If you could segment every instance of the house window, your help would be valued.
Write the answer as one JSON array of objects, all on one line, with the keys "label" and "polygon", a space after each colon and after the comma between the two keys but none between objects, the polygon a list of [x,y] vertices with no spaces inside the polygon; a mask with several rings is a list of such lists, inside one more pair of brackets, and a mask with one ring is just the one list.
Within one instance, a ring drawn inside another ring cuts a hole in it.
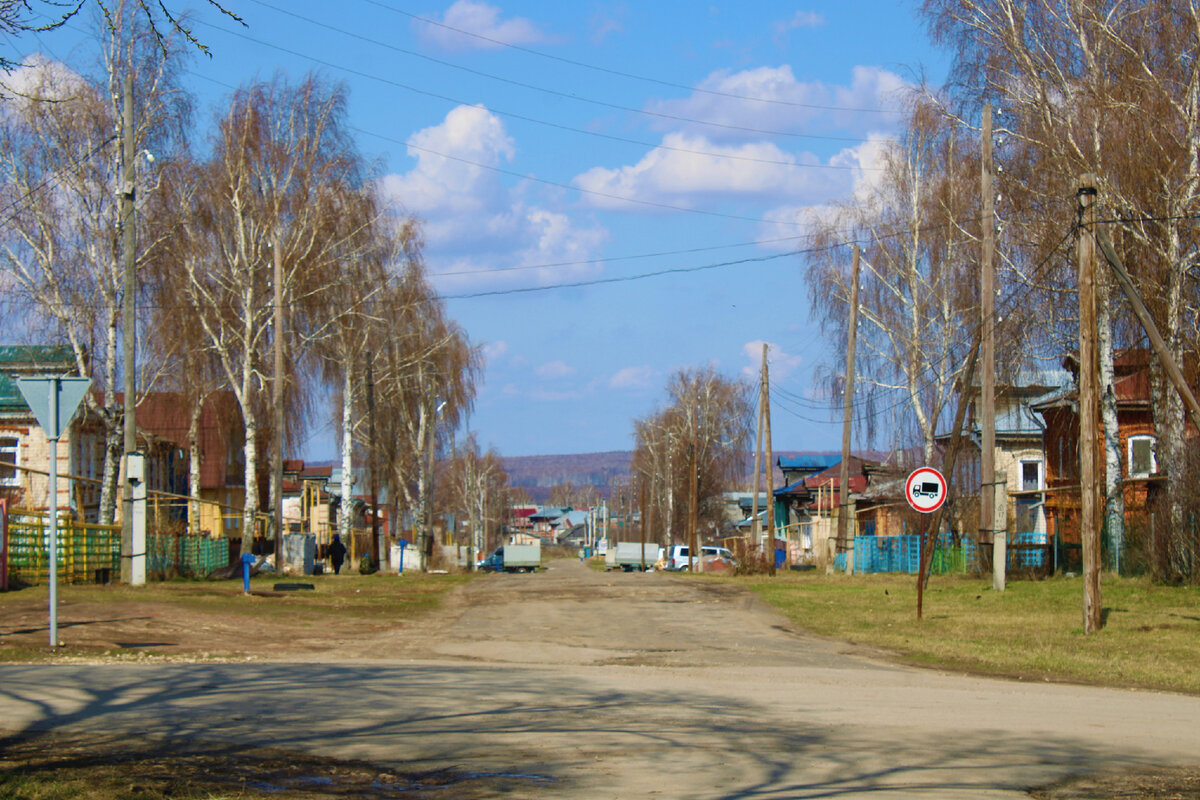
[{"label": "house window", "polygon": [[1020,487],[1021,491],[1038,491],[1043,488],[1042,479],[1042,463],[1040,460],[1020,461]]},{"label": "house window", "polygon": [[1157,471],[1155,452],[1155,437],[1146,435],[1128,437],[1128,473],[1131,478],[1144,478]]},{"label": "house window", "polygon": [[19,440],[14,437],[0,437],[0,462],[4,462],[0,467],[0,485],[14,486],[19,484],[16,466],[6,466],[18,464],[18,450]]}]

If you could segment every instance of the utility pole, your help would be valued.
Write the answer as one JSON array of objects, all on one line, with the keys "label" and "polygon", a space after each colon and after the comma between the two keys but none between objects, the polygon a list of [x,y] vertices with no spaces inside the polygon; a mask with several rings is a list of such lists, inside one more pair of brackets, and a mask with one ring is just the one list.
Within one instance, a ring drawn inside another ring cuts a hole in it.
[{"label": "utility pole", "polygon": [[[376,445],[375,405],[372,356],[368,354],[366,358],[366,366],[365,370],[368,413],[369,438],[371,443],[369,459],[371,507],[372,511],[372,547],[379,570],[383,571],[385,562],[384,553],[380,535],[378,515],[378,477]],[[474,546],[468,552],[471,571],[475,568]],[[472,527],[472,543],[476,537],[475,529]]]},{"label": "utility pole", "polygon": [[981,539],[992,544],[993,590],[1004,591],[1006,584],[1006,548],[1005,533],[996,530],[995,517],[996,495],[1001,491],[996,481],[995,462],[995,402],[994,217],[993,160],[992,146],[993,130],[991,104],[985,104],[983,111],[981,186],[983,209],[982,218],[981,292],[982,360],[981,391],[981,457],[980,526]]},{"label": "utility pole", "polygon": [[773,577],[775,573],[774,542],[775,523],[773,493],[773,476],[771,426],[769,392],[769,368],[767,362],[767,345],[763,343],[763,411],[765,423],[766,478],[767,502],[767,545],[764,549],[767,555],[768,567],[768,575]]},{"label": "utility pole", "polygon": [[762,469],[763,431],[765,408],[765,376],[763,372],[765,368],[765,352],[763,366],[760,370],[760,386],[758,407],[756,445],[754,467],[754,475],[752,485],[752,502],[751,537],[754,542],[760,542],[759,504],[760,478]]},{"label": "utility pole", "polygon": [[647,490],[645,478],[643,475],[639,483],[639,494],[638,498],[639,516],[639,522],[641,553],[641,568],[644,573],[646,570],[646,565],[645,552],[647,541],[646,521],[647,497]]},{"label": "utility pole", "polygon": [[122,540],[121,579],[124,584],[145,585],[145,526],[135,524],[133,487],[129,461],[137,451],[136,406],[136,383],[135,316],[136,283],[135,260],[136,255],[135,162],[132,73],[127,71],[124,78],[122,124],[122,188],[120,199],[123,269],[123,298],[122,319],[124,378],[123,419],[124,480],[122,490]]},{"label": "utility pole", "polygon": [[692,434],[692,439],[689,443],[689,499],[688,520],[689,542],[689,561],[695,564],[695,572],[703,572],[700,554],[698,536],[698,468],[695,441],[695,427],[693,419]]},{"label": "utility pole", "polygon": [[274,358],[272,388],[274,443],[272,450],[271,483],[270,487],[277,571],[282,575],[283,541],[283,525],[282,502],[284,418],[284,396],[283,392],[284,366],[283,341],[284,337],[283,317],[282,242],[277,230],[272,240],[273,271],[273,354]]},{"label": "utility pole", "polygon": [[852,409],[855,386],[855,370],[860,262],[860,247],[854,244],[852,252],[851,282],[849,304],[849,320],[843,401],[843,424],[841,461],[839,475],[839,493],[840,501],[837,540],[840,547],[848,550],[847,571],[853,573],[853,551],[847,547],[851,535],[849,513],[849,464],[851,445],[852,419]]},{"label": "utility pole", "polygon": [[1081,488],[1080,523],[1084,585],[1083,624],[1085,634],[1096,633],[1102,626],[1098,512],[1101,506],[1097,478],[1098,391],[1095,256],[1095,219],[1096,179],[1093,174],[1080,175],[1078,194],[1080,221],[1078,250],[1079,338],[1079,352],[1080,484]]}]

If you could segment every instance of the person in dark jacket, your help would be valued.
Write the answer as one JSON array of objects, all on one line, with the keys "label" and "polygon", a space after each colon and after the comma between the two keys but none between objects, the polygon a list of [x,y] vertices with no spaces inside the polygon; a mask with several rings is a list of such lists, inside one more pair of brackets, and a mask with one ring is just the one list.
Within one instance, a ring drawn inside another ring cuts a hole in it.
[{"label": "person in dark jacket", "polygon": [[334,534],[329,549],[329,555],[335,575],[340,574],[340,570],[346,557],[347,549],[340,539],[340,534]]}]

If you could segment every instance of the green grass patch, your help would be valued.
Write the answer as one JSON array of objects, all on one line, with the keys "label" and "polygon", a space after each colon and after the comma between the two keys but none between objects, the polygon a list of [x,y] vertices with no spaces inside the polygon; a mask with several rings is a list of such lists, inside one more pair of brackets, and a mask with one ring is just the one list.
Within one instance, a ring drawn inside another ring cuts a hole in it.
[{"label": "green grass patch", "polygon": [[990,579],[934,576],[924,596],[924,620],[916,619],[916,577],[900,575],[855,576],[787,573],[771,579],[758,576],[735,579],[784,613],[798,626],[818,634],[891,650],[912,663],[1029,680],[1063,681],[1200,694],[1200,586],[1157,586],[1145,579],[1104,576],[1101,592],[1106,626],[1096,634],[1083,635],[1083,584],[1080,578],[1009,582],[1005,592],[993,592]]}]

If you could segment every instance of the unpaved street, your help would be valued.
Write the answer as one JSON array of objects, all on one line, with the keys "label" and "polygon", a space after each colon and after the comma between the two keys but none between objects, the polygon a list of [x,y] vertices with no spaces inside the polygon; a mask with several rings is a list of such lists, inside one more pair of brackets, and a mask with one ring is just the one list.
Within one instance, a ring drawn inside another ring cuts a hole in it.
[{"label": "unpaved street", "polygon": [[811,797],[1014,798],[1065,775],[1112,767],[1200,763],[1200,698],[971,678],[890,665],[851,648],[804,635],[747,595],[729,587],[657,574],[592,573],[576,562],[557,561],[545,573],[481,577],[453,596],[444,613],[413,627],[348,638],[335,650],[269,662],[0,666],[0,727],[134,733],[178,739],[263,744],[345,758],[370,759],[406,772],[449,769],[475,778],[470,796],[605,798],[806,798]]}]

